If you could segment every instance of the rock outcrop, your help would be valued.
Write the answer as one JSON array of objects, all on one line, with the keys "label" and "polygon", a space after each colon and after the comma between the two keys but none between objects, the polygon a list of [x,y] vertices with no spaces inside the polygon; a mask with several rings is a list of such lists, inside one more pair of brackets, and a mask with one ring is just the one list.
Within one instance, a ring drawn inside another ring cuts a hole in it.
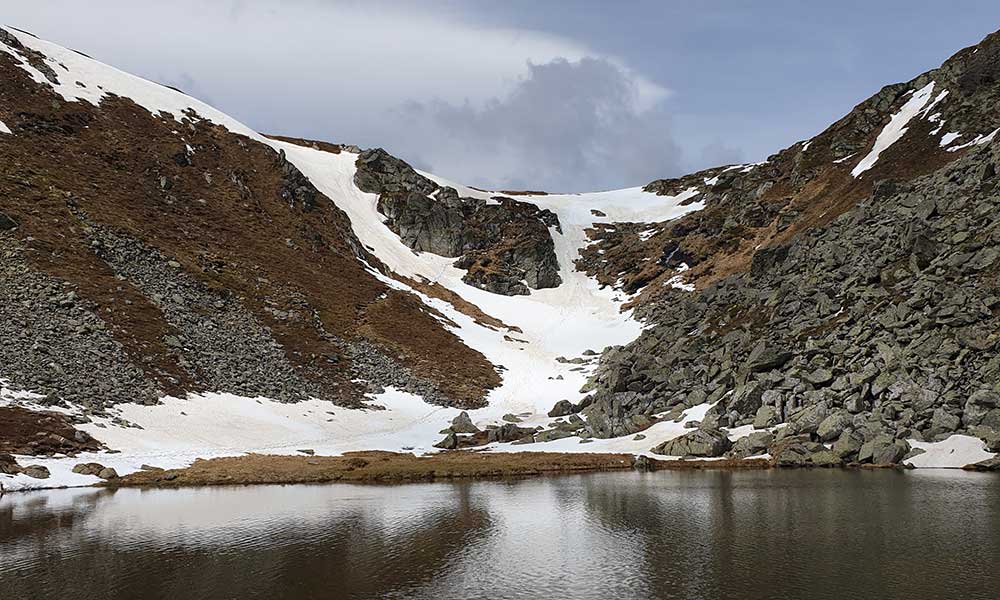
[{"label": "rock outcrop", "polygon": [[472,285],[502,295],[528,295],[529,290],[556,287],[561,281],[550,228],[559,231],[559,220],[553,212],[503,196],[495,196],[491,199],[460,197],[454,188],[440,186],[415,171],[409,165],[379,149],[363,151],[358,157],[355,183],[361,190],[379,195],[378,208],[387,218],[386,225],[400,236],[401,241],[412,249],[458,259],[454,266],[468,271],[463,280]]}]

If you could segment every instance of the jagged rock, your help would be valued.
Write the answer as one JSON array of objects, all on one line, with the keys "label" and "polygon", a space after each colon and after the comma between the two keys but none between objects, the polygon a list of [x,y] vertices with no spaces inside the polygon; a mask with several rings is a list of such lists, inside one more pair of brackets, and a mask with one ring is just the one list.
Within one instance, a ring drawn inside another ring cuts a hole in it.
[{"label": "jagged rock", "polygon": [[734,412],[741,418],[753,417],[762,404],[762,397],[765,390],[764,385],[758,382],[754,382],[736,389],[726,404],[726,410]]},{"label": "jagged rock", "polygon": [[846,461],[856,460],[864,442],[863,436],[852,431],[843,431],[831,448],[833,452]]},{"label": "jagged rock", "polygon": [[752,259],[750,273],[751,277],[757,278],[762,277],[771,272],[787,258],[789,250],[788,246],[774,246],[776,247],[761,248],[755,252]]},{"label": "jagged rock", "polygon": [[435,444],[434,443],[434,447],[447,450],[452,450],[457,448],[459,444],[459,440],[457,436],[454,432],[451,432],[446,435],[444,439]]},{"label": "jagged rock", "polygon": [[729,453],[732,457],[743,458],[758,455],[766,453],[774,438],[772,433],[764,431],[756,431],[746,436],[739,438],[733,445]]},{"label": "jagged rock", "polygon": [[980,438],[985,444],[987,450],[991,452],[1000,452],[1000,431],[991,427],[979,425],[969,428],[970,435]]},{"label": "jagged rock", "polygon": [[817,404],[804,407],[793,413],[787,418],[790,425],[790,432],[799,433],[816,433],[820,424],[829,414],[829,410],[825,404]]},{"label": "jagged rock", "polygon": [[804,375],[804,379],[815,385],[821,385],[829,383],[833,380],[833,375],[830,370],[821,368]]},{"label": "jagged rock", "polygon": [[0,474],[16,475],[22,471],[22,470],[12,455],[0,453]]},{"label": "jagged rock", "polygon": [[647,456],[641,455],[636,457],[633,463],[633,469],[638,471],[642,471],[646,472],[654,470],[653,462]]},{"label": "jagged rock", "polygon": [[874,452],[872,460],[875,465],[891,465],[898,464],[909,451],[909,446],[905,441],[899,440],[894,441],[896,442],[883,446]]},{"label": "jagged rock", "polygon": [[756,429],[765,429],[777,425],[779,422],[779,417],[775,407],[766,405],[760,407],[757,411],[754,418],[753,427]]},{"label": "jagged rock", "polygon": [[817,427],[816,433],[822,441],[830,441],[840,437],[843,431],[852,424],[852,420],[845,412],[837,412],[826,417]]},{"label": "jagged rock", "polygon": [[534,439],[537,442],[547,442],[575,436],[574,432],[556,428],[557,429],[551,429],[535,434]]},{"label": "jagged rock", "polygon": [[119,476],[116,470],[110,467],[106,467],[100,471],[97,475],[100,479],[109,480],[117,479]]},{"label": "jagged rock", "polygon": [[522,422],[522,419],[516,415],[509,413],[502,415],[502,420],[509,423],[518,423]]},{"label": "jagged rock", "polygon": [[989,413],[998,407],[1000,403],[1000,394],[990,390],[976,390],[969,398],[965,405],[962,417],[962,423],[967,427],[971,427],[976,425],[980,425]]},{"label": "jagged rock", "polygon": [[717,430],[708,430],[698,429],[674,439],[665,442],[655,447],[651,451],[656,454],[674,456],[718,457],[732,448],[732,443],[724,432]]},{"label": "jagged rock", "polygon": [[29,465],[22,468],[21,473],[29,477],[37,479],[48,479],[50,476],[50,472],[47,467],[39,465]]},{"label": "jagged rock", "polygon": [[548,417],[564,417],[579,412],[579,408],[571,402],[567,400],[559,400],[548,413]]},{"label": "jagged rock", "polygon": [[440,186],[417,173],[409,165],[379,149],[365,150],[357,157],[355,183],[363,191],[379,194],[378,208],[387,218],[386,225],[400,236],[402,242],[412,249],[456,258],[455,267],[469,271],[462,279],[471,285],[503,295],[524,295],[531,289],[554,288],[562,282],[549,227],[559,229],[558,219],[554,213],[531,204],[504,197],[496,197],[497,202],[487,203],[484,199],[459,197],[454,188]]},{"label": "jagged rock", "polygon": [[775,457],[775,464],[780,467],[798,467],[807,466],[809,463],[810,451],[802,444],[791,444],[784,447]]},{"label": "jagged rock", "polygon": [[12,218],[0,211],[0,231],[9,231],[17,228],[18,226],[17,222]]},{"label": "jagged rock", "polygon": [[104,466],[98,463],[81,463],[73,466],[72,472],[77,474],[98,476],[105,468]]},{"label": "jagged rock", "polygon": [[835,467],[843,465],[843,459],[836,452],[829,450],[822,450],[813,453],[809,456],[809,460],[812,465],[819,467]]},{"label": "jagged rock", "polygon": [[950,414],[942,408],[938,408],[933,413],[931,421],[930,435],[934,437],[943,435],[947,435],[957,430],[961,425],[961,421],[959,417]]},{"label": "jagged rock", "polygon": [[480,431],[474,424],[466,411],[463,411],[452,420],[450,429],[455,433],[464,434],[474,434]]},{"label": "jagged rock", "polygon": [[748,370],[756,372],[764,372],[776,369],[781,367],[793,358],[794,355],[790,352],[770,349],[765,349],[755,357],[751,357],[747,365]]},{"label": "jagged rock", "polygon": [[512,423],[508,423],[500,427],[489,430],[491,441],[502,442],[512,442],[528,438],[532,438],[535,433],[534,429],[520,427]]},{"label": "jagged rock", "polygon": [[972,470],[983,471],[1000,471],[1000,457],[995,457],[988,459],[972,464],[974,465],[967,466]]}]

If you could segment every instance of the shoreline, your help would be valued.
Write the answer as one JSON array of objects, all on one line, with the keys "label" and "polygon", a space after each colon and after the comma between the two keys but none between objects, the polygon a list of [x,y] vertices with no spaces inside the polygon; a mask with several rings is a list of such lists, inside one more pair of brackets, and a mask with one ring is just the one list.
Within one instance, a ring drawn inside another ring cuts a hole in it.
[{"label": "shoreline", "polygon": [[768,460],[760,458],[716,460],[659,460],[614,453],[489,453],[470,451],[455,451],[426,456],[378,451],[349,452],[342,456],[299,456],[251,455],[200,460],[185,468],[160,471],[150,470],[136,472],[117,479],[96,484],[100,487],[174,488],[225,485],[307,484],[326,483],[375,483],[396,484],[464,480],[470,481],[516,479],[572,474],[636,470],[647,471],[674,470],[758,470],[776,468]]},{"label": "shoreline", "polygon": [[[651,456],[624,452],[494,452],[472,449],[462,449],[422,455],[384,450],[351,451],[336,455],[246,453],[241,455],[195,458],[183,466],[164,468],[143,464],[141,469],[80,485],[58,485],[4,489],[0,495],[45,490],[93,487],[113,489],[121,487],[150,488],[198,487],[224,485],[274,485],[337,483],[373,483],[396,484],[439,481],[524,479],[533,477],[634,470],[642,472],[667,471],[806,469],[879,470],[946,469],[979,472],[997,470],[980,464],[919,466],[909,463],[816,465],[810,464],[784,465],[767,455],[738,458],[707,459]],[[80,460],[92,466],[101,464]]]},{"label": "shoreline", "polygon": [[[783,469],[910,470],[915,468],[902,465],[844,465],[837,467],[780,467],[771,459],[757,458],[709,460],[659,459],[626,454],[604,453],[489,453],[473,451],[456,451],[424,456],[382,451],[347,452],[342,456],[295,456],[250,454],[242,456],[199,459],[186,468],[139,471],[113,480],[97,483],[95,487],[179,488],[224,485],[247,485],[341,483],[374,483],[397,484],[463,480],[473,481],[515,479],[573,474],[637,470],[641,472],[726,470],[731,471]],[[974,470],[963,466],[960,470]]]}]

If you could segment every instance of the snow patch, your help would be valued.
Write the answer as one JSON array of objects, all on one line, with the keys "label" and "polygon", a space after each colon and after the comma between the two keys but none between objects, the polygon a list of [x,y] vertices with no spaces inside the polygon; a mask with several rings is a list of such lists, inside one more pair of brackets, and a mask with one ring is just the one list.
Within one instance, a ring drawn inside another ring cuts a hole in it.
[{"label": "snow patch", "polygon": [[0,133],[11,135],[12,135],[12,132],[6,124],[2,121],[0,121]]},{"label": "snow patch", "polygon": [[987,135],[979,134],[972,141],[960,145],[947,148],[947,152],[953,152],[973,146],[978,145],[984,145],[992,142],[995,137],[1000,130],[1000,127]]},{"label": "snow patch", "polygon": [[907,440],[912,447],[926,451],[903,462],[919,468],[958,468],[992,458],[997,455],[986,451],[984,442],[978,438],[964,435],[953,435],[942,441],[938,442],[924,442],[913,440]]},{"label": "snow patch", "polygon": [[114,468],[121,475],[138,471],[143,464],[169,469],[187,467],[197,458],[214,458],[254,453],[280,455],[297,455],[299,449],[310,449],[321,455],[337,455],[354,450],[379,450],[422,453],[437,451],[430,445],[440,438],[438,431],[447,426],[460,410],[427,404],[418,396],[388,387],[385,392],[371,397],[371,409],[345,409],[324,401],[314,400],[291,404],[278,403],[264,398],[250,398],[222,393],[192,395],[184,399],[165,397],[158,406],[123,404],[115,406],[121,417],[143,429],[114,426],[109,419],[98,419],[78,427],[121,453],[83,453],[75,457],[52,458],[16,456],[20,465],[38,464],[47,467],[52,475],[47,479],[36,479],[25,476],[0,476],[0,481],[7,491],[91,485],[100,481],[97,477],[72,473],[72,468],[78,463],[95,462]]},{"label": "snow patch", "polygon": [[940,147],[946,147],[959,138],[962,134],[958,132],[948,132],[942,136],[942,138],[940,141]]},{"label": "snow patch", "polygon": [[914,93],[911,96],[898,112],[891,116],[890,121],[878,135],[872,149],[854,168],[851,172],[852,176],[856,178],[874,166],[882,152],[889,148],[906,133],[908,123],[924,109],[933,92],[935,83],[933,81]]}]

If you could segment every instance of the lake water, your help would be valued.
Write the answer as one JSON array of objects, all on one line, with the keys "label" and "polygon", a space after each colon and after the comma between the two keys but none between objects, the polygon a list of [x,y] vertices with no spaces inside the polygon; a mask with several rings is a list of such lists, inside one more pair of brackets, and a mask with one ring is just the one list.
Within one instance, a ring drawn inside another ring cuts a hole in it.
[{"label": "lake water", "polygon": [[248,599],[426,598],[430,599],[587,598],[881,599],[1000,598],[1000,476],[960,472],[864,472],[834,471],[677,472],[592,474],[503,482],[441,483],[382,486],[339,485],[230,487],[171,490],[70,490],[9,495],[0,500],[0,599]]}]

